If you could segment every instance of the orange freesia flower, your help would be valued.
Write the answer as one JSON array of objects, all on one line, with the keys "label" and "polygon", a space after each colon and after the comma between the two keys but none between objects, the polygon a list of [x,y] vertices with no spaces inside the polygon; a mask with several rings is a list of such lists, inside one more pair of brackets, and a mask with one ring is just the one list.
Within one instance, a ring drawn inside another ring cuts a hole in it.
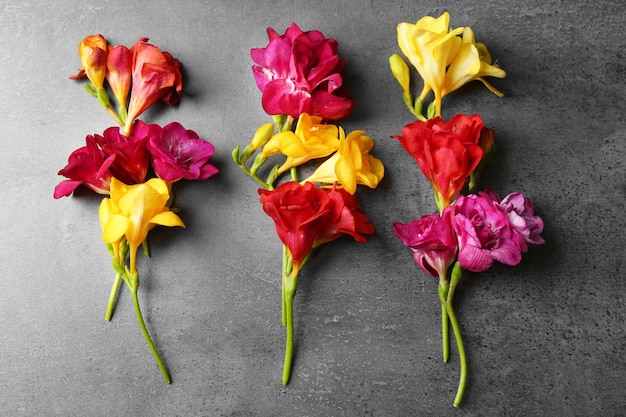
[{"label": "orange freesia flower", "polygon": [[340,138],[340,143],[338,151],[318,167],[318,169],[305,181],[332,184],[338,182],[349,194],[354,194],[358,183],[375,189],[384,175],[384,167],[382,163],[379,159],[373,157],[370,152],[374,146],[374,142],[372,138],[363,134],[366,132],[359,130],[351,132],[346,138],[343,128],[339,128]]},{"label": "orange freesia flower", "polygon": [[82,66],[77,74],[69,78],[71,79],[81,79],[85,74],[96,90],[103,88],[106,75],[107,55],[107,42],[101,34],[88,36],[81,41],[78,47],[78,51],[81,59]]},{"label": "orange freesia flower", "polygon": [[155,225],[186,227],[179,216],[169,210],[166,204],[170,196],[170,192],[165,181],[158,178],[151,179],[144,183],[133,185],[126,185],[113,177],[110,184],[110,198],[103,199],[99,208],[100,221],[103,232],[102,240],[118,247],[124,236],[128,242],[130,258],[130,274],[136,274],[136,251],[146,238],[149,232]]},{"label": "orange freesia flower", "polygon": [[182,91],[182,77],[179,67],[179,61],[166,52],[162,52],[155,46],[147,43],[148,38],[140,38],[132,48],[133,55],[132,60],[132,87],[127,119],[124,128],[126,132],[130,132],[133,121],[148,108],[160,99],[171,105],[176,104]]},{"label": "orange freesia flower", "polygon": [[125,46],[121,45],[117,45],[113,47],[109,46],[107,58],[107,79],[116,99],[124,113],[126,112],[128,95],[131,87],[132,71],[132,60],[133,58],[132,51]]},{"label": "orange freesia flower", "polygon": [[263,158],[281,153],[287,156],[286,160],[278,170],[278,174],[282,173],[293,167],[298,166],[313,159],[325,157],[331,154],[338,149],[339,145],[338,134],[338,129],[336,125],[321,124],[322,118],[318,116],[312,116],[306,113],[302,113],[298,120],[295,132],[287,131],[281,132],[273,136],[264,147],[262,153]]}]

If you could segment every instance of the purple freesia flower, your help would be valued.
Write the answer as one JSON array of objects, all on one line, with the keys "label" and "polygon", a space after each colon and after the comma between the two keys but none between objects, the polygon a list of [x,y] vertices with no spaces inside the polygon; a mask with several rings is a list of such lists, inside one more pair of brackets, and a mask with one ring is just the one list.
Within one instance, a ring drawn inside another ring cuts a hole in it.
[{"label": "purple freesia flower", "polygon": [[456,233],[459,247],[458,262],[462,268],[475,272],[480,272],[489,269],[495,260],[508,265],[517,265],[521,260],[521,252],[517,237],[506,213],[497,200],[494,200],[487,192],[465,196],[459,196],[452,206],[454,210],[454,217],[453,226]]},{"label": "purple freesia flower", "polygon": [[108,194],[111,175],[109,168],[115,159],[115,155],[106,156],[97,144],[93,136],[90,135],[86,137],[86,146],[77,149],[71,153],[68,159],[68,164],[57,173],[69,179],[64,180],[55,187],[54,194],[55,199],[70,195],[79,185],[83,184],[99,194]]},{"label": "purple freesia flower", "polygon": [[166,181],[176,181],[182,178],[189,180],[204,180],[217,173],[218,169],[207,162],[214,155],[214,145],[200,138],[195,131],[185,129],[180,123],[172,122],[161,129],[160,134],[150,136],[147,143],[147,147],[151,155],[152,166],[159,177]]},{"label": "purple freesia flower", "polygon": [[529,246],[537,246],[546,242],[541,235],[544,225],[543,220],[538,216],[534,216],[534,206],[531,200],[518,192],[512,193],[508,195],[501,201],[493,191],[488,190],[493,193],[493,197],[499,204],[507,215],[512,228],[517,239],[518,244],[522,252],[527,252]]},{"label": "purple freesia flower", "polygon": [[408,247],[413,251],[415,261],[424,272],[436,277],[445,277],[448,267],[455,260],[457,251],[457,239],[452,224],[452,217],[453,211],[451,207],[447,207],[441,214],[432,214],[424,216],[419,219],[406,224],[398,222],[394,223],[393,228],[395,235]]}]

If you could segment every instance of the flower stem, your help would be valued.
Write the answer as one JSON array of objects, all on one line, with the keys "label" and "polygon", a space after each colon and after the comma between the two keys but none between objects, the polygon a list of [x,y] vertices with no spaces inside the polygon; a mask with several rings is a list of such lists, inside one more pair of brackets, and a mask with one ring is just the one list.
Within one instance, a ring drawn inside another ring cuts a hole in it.
[{"label": "flower stem", "polygon": [[105,314],[105,320],[110,321],[112,316],[116,298],[118,292],[121,279],[121,274],[117,272],[114,281],[107,304],[107,308]]},{"label": "flower stem", "polygon": [[[442,346],[443,362],[447,362],[449,358],[449,330],[448,315],[446,306],[444,301],[441,301],[441,314]],[[439,287],[440,297],[441,298],[446,301],[448,293],[449,282],[445,276],[441,277],[440,275]]]},{"label": "flower stem", "polygon": [[458,261],[454,265],[452,270],[449,289],[445,301],[449,320],[453,329],[459,355],[460,367],[460,378],[456,396],[453,404],[456,408],[459,406],[462,400],[467,380],[467,363],[465,351],[459,324],[458,323],[453,307],[453,298],[456,287],[462,276],[462,269]]},{"label": "flower stem", "polygon": [[166,382],[166,383],[171,384],[171,379],[169,373],[164,364],[154,344],[151,339],[147,329],[144,322],[141,312],[137,293],[138,285],[130,287],[133,300],[135,310],[138,321],[145,339],[161,371]]},{"label": "flower stem", "polygon": [[297,287],[297,275],[298,271],[294,270],[292,274],[285,279],[285,301],[284,303],[286,319],[286,342],[284,362],[282,378],[282,384],[286,386],[289,381],[291,372],[293,357],[294,334],[293,329],[293,302]]},{"label": "flower stem", "polygon": [[462,400],[467,380],[467,363],[465,351],[459,325],[457,319],[451,304],[447,304],[448,316],[453,329],[459,355],[460,367],[460,378],[456,396],[453,405],[458,408]]}]

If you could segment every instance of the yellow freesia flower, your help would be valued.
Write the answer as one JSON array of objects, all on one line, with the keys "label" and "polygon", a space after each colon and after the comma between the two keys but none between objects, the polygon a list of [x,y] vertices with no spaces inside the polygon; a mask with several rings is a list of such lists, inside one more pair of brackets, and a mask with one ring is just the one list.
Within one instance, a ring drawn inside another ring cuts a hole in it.
[{"label": "yellow freesia flower", "polygon": [[398,44],[403,53],[417,70],[424,82],[424,88],[418,99],[422,102],[427,95],[432,90],[434,94],[436,114],[441,115],[441,100],[443,96],[443,88],[445,81],[447,68],[459,52],[463,41],[458,35],[464,31],[463,26],[449,31],[449,13],[445,12],[438,18],[427,16],[423,17],[414,24],[404,22],[399,24],[397,28],[398,38]]},{"label": "yellow freesia flower", "polygon": [[281,153],[287,156],[286,160],[278,170],[278,174],[282,173],[293,167],[298,166],[313,159],[325,157],[331,154],[339,147],[338,132],[337,125],[321,124],[322,118],[318,116],[312,116],[306,113],[302,113],[299,117],[295,132],[289,131],[279,132],[270,139],[263,148],[262,153],[262,158],[267,158],[270,156]]},{"label": "yellow freesia flower", "polygon": [[103,232],[102,240],[112,244],[115,249],[124,237],[128,240],[130,259],[130,274],[136,274],[136,253],[138,248],[146,238],[149,232],[155,225],[186,227],[181,219],[168,208],[166,204],[170,196],[169,188],[166,182],[158,178],[151,179],[144,183],[133,185],[126,185],[113,177],[110,184],[110,198],[103,199],[99,210],[100,220]]},{"label": "yellow freesia flower", "polygon": [[339,127],[340,143],[338,151],[322,164],[318,168],[306,181],[330,184],[337,183],[351,194],[355,194],[358,183],[364,185],[375,189],[384,175],[384,167],[381,161],[370,154],[375,142],[361,130],[353,131],[346,137],[343,129]]},{"label": "yellow freesia flower", "polygon": [[492,92],[501,97],[503,94],[486,81],[483,77],[487,76],[499,78],[506,78],[506,72],[497,66],[493,65],[491,57],[485,44],[475,42],[473,30],[467,26],[463,32],[461,49],[450,65],[447,72],[442,90],[442,97],[447,94],[474,80],[479,80]]}]

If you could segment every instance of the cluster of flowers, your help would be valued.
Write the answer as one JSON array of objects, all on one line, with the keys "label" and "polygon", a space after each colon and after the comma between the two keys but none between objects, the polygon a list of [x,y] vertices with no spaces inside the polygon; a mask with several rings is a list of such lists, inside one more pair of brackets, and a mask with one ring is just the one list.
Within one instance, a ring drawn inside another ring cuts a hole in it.
[{"label": "cluster of flowers", "polygon": [[[438,18],[424,17],[415,24],[403,23],[398,24],[398,42],[401,50],[417,70],[424,83],[423,91],[413,103],[410,88],[410,72],[408,66],[400,56],[394,54],[390,59],[391,71],[402,87],[404,102],[417,119],[403,128],[401,136],[394,136],[415,160],[424,175],[432,185],[439,213],[426,215],[407,224],[398,222],[393,225],[394,234],[413,252],[414,258],[420,268],[429,275],[439,278],[438,292],[442,309],[442,327],[443,359],[447,362],[449,355],[449,325],[453,328],[460,360],[460,378],[454,406],[460,406],[467,380],[467,362],[459,325],[453,307],[454,292],[464,269],[474,272],[486,271],[497,261],[507,265],[517,265],[529,247],[543,244],[543,220],[535,215],[532,201],[520,193],[511,193],[502,200],[490,189],[473,194],[478,175],[495,150],[493,129],[485,127],[481,116],[457,114],[447,121],[441,118],[441,103],[444,96],[472,80],[480,80],[493,92],[501,96],[499,92],[484,80],[484,76],[504,78],[507,73],[491,63],[491,58],[484,44],[475,43],[472,29],[466,27],[450,29],[448,12]],[[428,107],[426,118],[422,113],[424,100],[432,90],[434,99]]]},{"label": "cluster of flowers", "polygon": [[[263,110],[274,119],[258,128],[250,143],[244,147],[236,146],[232,152],[233,160],[248,175],[263,187],[258,190],[263,209],[274,221],[277,234],[283,244],[282,279],[282,323],[286,328],[286,344],[282,383],[287,384],[290,377],[293,349],[293,300],[296,292],[299,272],[311,255],[313,249],[347,234],[359,242],[366,242],[365,235],[373,233],[373,226],[359,208],[355,194],[358,185],[376,188],[385,173],[383,163],[370,154],[375,142],[360,129],[346,134],[342,127],[328,122],[343,119],[354,109],[354,101],[344,87],[344,60],[339,58],[337,42],[316,30],[303,32],[294,22],[282,36],[269,27],[268,31],[269,41],[267,47],[251,49],[253,72],[257,85],[261,91]],[[298,168],[323,158],[322,163],[304,180],[298,179]],[[271,169],[262,169],[267,160],[282,155],[282,163],[273,165]],[[291,177],[275,187],[283,173]]]},{"label": "cluster of flowers", "polygon": [[[138,300],[139,276],[136,266],[137,253],[140,245],[148,255],[147,234],[156,225],[185,227],[181,218],[170,209],[173,200],[172,184],[180,180],[203,180],[217,173],[218,169],[208,162],[214,152],[213,144],[199,138],[197,133],[173,122],[163,127],[156,124],[147,124],[136,118],[158,101],[173,105],[177,103],[182,90],[182,78],[178,61],[169,54],[148,43],[146,38],[140,38],[131,49],[122,45],[110,46],[102,35],[90,35],[80,42],[78,50],[82,63],[81,69],[72,79],[88,78],[85,88],[120,125],[105,129],[102,135],[96,134],[86,136],[86,145],[72,152],[65,167],[58,172],[67,179],[58,184],[54,191],[55,199],[71,195],[81,184],[100,194],[109,196],[102,200],[99,210],[100,223],[103,231],[102,238],[109,250],[116,275],[107,306],[105,320],[111,319],[120,284],[122,279],[131,292],[137,317],[144,336],[160,368],[166,382],[170,383],[170,376],[148,333],[142,317]],[[109,92],[113,92],[114,100],[109,97]]]}]

